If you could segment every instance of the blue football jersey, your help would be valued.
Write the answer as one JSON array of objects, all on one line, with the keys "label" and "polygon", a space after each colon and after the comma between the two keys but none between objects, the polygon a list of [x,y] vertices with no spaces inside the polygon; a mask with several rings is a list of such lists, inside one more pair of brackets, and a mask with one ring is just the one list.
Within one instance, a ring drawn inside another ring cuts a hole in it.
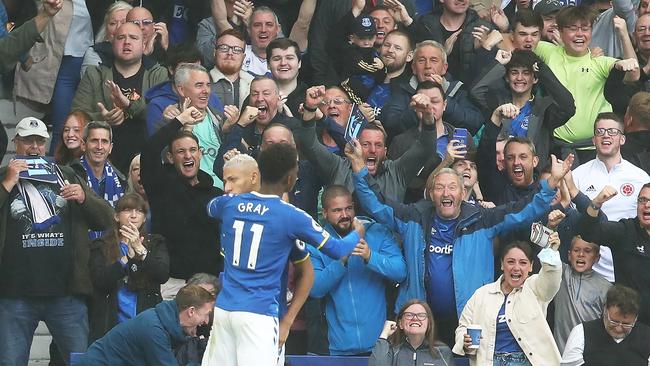
[{"label": "blue football jersey", "polygon": [[342,239],[331,237],[310,215],[273,195],[266,195],[252,192],[238,195],[226,195],[214,198],[208,204],[208,216],[221,221],[221,245],[224,258],[224,271],[222,281],[222,288],[215,305],[226,311],[242,311],[278,317],[278,296],[280,292],[281,276],[293,247],[304,250],[304,242],[315,246],[328,255],[337,258],[347,255],[352,251],[360,239],[355,230]]}]

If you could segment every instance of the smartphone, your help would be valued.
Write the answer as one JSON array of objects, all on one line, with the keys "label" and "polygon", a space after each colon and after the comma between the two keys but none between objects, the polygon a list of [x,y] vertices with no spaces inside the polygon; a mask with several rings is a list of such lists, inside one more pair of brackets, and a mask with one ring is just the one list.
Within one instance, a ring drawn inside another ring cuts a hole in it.
[{"label": "smartphone", "polygon": [[455,128],[454,131],[452,139],[458,141],[455,145],[455,146],[459,145],[463,145],[467,148],[464,149],[467,151],[469,134],[467,129],[463,128]]}]

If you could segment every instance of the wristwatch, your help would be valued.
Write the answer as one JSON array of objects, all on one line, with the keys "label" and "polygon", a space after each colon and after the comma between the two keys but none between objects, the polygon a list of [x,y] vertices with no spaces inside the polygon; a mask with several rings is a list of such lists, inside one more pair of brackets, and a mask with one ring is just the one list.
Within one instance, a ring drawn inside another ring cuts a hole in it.
[{"label": "wristwatch", "polygon": [[601,209],[601,206],[597,205],[592,201],[589,206],[590,207],[595,210],[597,211]]}]

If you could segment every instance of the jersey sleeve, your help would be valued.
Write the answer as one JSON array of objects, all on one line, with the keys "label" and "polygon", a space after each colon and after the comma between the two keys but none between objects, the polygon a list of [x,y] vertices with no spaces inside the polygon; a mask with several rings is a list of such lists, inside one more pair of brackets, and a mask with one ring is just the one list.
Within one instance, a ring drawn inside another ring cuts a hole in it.
[{"label": "jersey sleeve", "polygon": [[295,247],[293,247],[290,253],[289,260],[294,264],[302,262],[307,259],[310,255],[309,251],[306,248],[306,247],[305,243],[297,239],[296,238],[296,243]]},{"label": "jersey sleeve", "polygon": [[207,213],[209,217],[214,219],[221,220],[221,213],[223,212],[223,208],[225,204],[229,199],[233,197],[232,193],[227,195],[213,197],[207,204]]},{"label": "jersey sleeve", "polygon": [[294,239],[298,239],[310,245],[314,246],[325,254],[335,259],[339,259],[342,257],[350,254],[360,239],[358,235],[354,230],[344,237],[340,239],[331,237],[328,232],[323,229],[313,218],[303,211],[295,208],[293,208],[292,216],[290,221],[292,224],[292,232]]}]

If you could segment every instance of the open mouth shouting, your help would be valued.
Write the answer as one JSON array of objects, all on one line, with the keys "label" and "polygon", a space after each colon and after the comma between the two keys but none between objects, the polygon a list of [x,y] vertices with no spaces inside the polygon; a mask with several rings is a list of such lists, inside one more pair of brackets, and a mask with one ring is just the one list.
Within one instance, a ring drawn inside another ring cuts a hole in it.
[{"label": "open mouth shouting", "polygon": [[524,171],[523,166],[519,165],[517,165],[513,167],[513,169],[512,174],[514,179],[518,180],[522,180],[524,177]]},{"label": "open mouth shouting", "polygon": [[370,173],[371,172],[372,173],[376,172],[377,168],[377,158],[373,156],[368,156],[366,159],[366,165]]},{"label": "open mouth shouting", "polygon": [[441,203],[442,207],[446,208],[450,208],[453,207],[454,203],[453,199],[447,198],[443,198],[441,201]]}]

